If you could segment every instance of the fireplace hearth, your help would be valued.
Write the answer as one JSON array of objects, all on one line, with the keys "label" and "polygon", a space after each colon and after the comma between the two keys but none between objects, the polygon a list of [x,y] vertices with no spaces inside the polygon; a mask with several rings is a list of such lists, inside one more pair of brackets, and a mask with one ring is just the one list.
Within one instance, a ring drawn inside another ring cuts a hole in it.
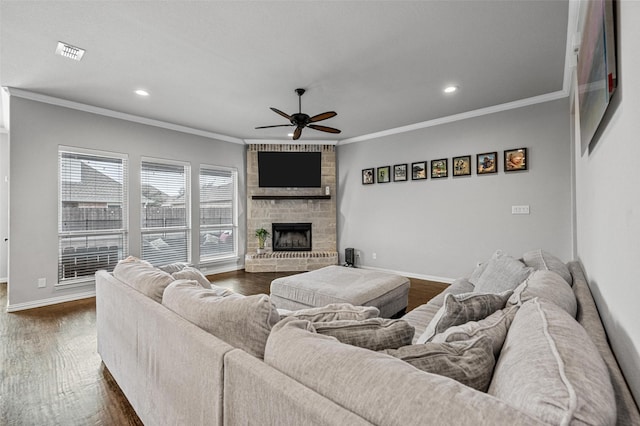
[{"label": "fireplace hearth", "polygon": [[272,248],[274,252],[279,251],[312,251],[312,223],[272,223]]}]

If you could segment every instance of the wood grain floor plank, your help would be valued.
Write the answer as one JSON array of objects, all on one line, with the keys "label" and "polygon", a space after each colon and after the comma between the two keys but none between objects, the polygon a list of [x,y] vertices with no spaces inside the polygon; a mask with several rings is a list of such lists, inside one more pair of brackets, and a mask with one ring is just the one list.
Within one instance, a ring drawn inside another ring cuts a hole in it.
[{"label": "wood grain floor plank", "polygon": [[[95,303],[94,298],[12,313],[0,312],[0,425],[22,426],[28,425],[143,425],[97,354]],[[269,293],[270,282],[277,277],[292,275],[294,272],[266,273],[247,273],[243,270],[208,276],[212,282],[246,295]],[[446,288],[447,284],[411,279],[408,310],[425,303]],[[7,306],[7,285],[0,282],[0,306]]]}]

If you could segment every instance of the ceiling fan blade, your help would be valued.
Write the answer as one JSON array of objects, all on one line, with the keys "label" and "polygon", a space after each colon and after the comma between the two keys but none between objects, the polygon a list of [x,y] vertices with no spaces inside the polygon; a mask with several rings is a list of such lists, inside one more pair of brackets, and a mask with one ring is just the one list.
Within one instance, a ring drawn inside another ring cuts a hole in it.
[{"label": "ceiling fan blade", "polygon": [[334,111],[328,111],[314,116],[309,119],[309,122],[313,123],[314,122],[325,120],[333,117],[337,115],[338,114]]},{"label": "ceiling fan blade", "polygon": [[255,129],[273,128],[274,127],[290,127],[294,125],[292,124],[285,124],[281,125],[275,125],[263,126],[255,127]]},{"label": "ceiling fan blade", "polygon": [[271,107],[270,108],[271,110],[280,115],[288,120],[291,120],[291,116],[275,108]]},{"label": "ceiling fan blade", "polygon": [[319,125],[309,124],[307,127],[320,131],[331,133],[341,133],[341,130],[330,127]]},{"label": "ceiling fan blade", "polygon": [[295,131],[294,130],[293,140],[298,140],[300,138],[302,130],[302,127],[297,127]]}]

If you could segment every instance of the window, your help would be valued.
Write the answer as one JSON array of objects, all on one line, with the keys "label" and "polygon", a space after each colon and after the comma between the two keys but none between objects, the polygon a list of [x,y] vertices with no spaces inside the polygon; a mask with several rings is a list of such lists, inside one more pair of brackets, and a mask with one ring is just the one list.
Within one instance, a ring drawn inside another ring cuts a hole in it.
[{"label": "window", "polygon": [[71,148],[59,147],[59,246],[58,279],[59,285],[91,279],[98,269],[112,271],[116,263],[127,255],[127,157],[123,155]]},{"label": "window", "polygon": [[201,166],[199,179],[200,197],[200,263],[227,257],[237,256],[237,221],[236,192],[237,170],[210,166]]},{"label": "window", "polygon": [[157,266],[178,262],[190,262],[190,185],[190,169],[188,164],[163,160],[143,159],[141,167],[141,210],[142,258]]}]

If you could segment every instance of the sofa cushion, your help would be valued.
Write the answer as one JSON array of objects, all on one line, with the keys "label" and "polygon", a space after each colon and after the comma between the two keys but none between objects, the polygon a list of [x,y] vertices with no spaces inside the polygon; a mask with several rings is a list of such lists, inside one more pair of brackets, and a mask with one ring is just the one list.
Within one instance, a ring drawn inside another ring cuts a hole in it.
[{"label": "sofa cushion", "polygon": [[113,273],[114,277],[149,297],[159,303],[162,303],[163,294],[167,286],[173,282],[174,278],[169,274],[156,268],[146,261],[131,256],[118,262],[115,267]]},{"label": "sofa cushion", "polygon": [[533,270],[533,268],[528,267],[520,261],[499,251],[497,251],[487,263],[486,267],[475,283],[475,291],[485,293],[497,293],[514,289],[526,279]]},{"label": "sofa cushion", "polygon": [[307,320],[311,322],[321,322],[341,320],[363,320],[378,317],[380,312],[379,309],[373,306],[357,306],[347,303],[335,303],[321,307],[297,310],[298,311],[291,311],[279,309],[282,318],[287,317],[294,317],[303,320]]},{"label": "sofa cushion", "polygon": [[559,258],[541,249],[538,249],[527,252],[523,255],[524,263],[528,266],[532,267],[537,270],[547,270],[555,272],[561,276],[570,286],[573,283],[571,274],[566,264],[562,262]]},{"label": "sofa cushion", "polygon": [[611,425],[616,423],[616,404],[608,370],[595,346],[584,329],[563,309],[543,299],[535,298],[523,304],[513,320],[495,369],[488,393],[548,424],[572,424]]},{"label": "sofa cushion", "polygon": [[554,303],[562,308],[573,317],[576,318],[577,308],[577,303],[575,295],[571,287],[561,276],[554,272],[546,270],[537,270],[515,289],[507,304],[510,305],[519,305],[536,297],[547,300]]},{"label": "sofa cushion", "polygon": [[334,337],[343,343],[376,351],[387,349],[394,349],[411,344],[415,329],[405,321],[397,319],[370,318],[363,320],[342,320],[326,322],[317,322],[312,324],[315,331],[320,334]]},{"label": "sofa cushion", "polygon": [[281,318],[267,295],[244,296],[233,293],[225,297],[219,296],[216,289],[204,289],[197,282],[190,280],[177,280],[167,287],[162,303],[169,309],[208,332],[232,345],[260,358],[264,357],[264,347],[272,326]]},{"label": "sofa cushion", "polygon": [[180,279],[189,280],[194,280],[198,282],[203,288],[211,288],[211,284],[204,274],[199,270],[195,268],[191,267],[184,267],[183,269],[170,273],[176,280]]},{"label": "sofa cushion", "polygon": [[498,310],[504,308],[506,302],[513,292],[510,290],[499,294],[485,293],[465,293],[457,295],[449,294],[445,294],[444,303],[433,318],[422,335],[418,338],[416,343],[420,344],[428,342],[438,333],[440,333],[450,327],[466,323],[469,321],[478,321]]},{"label": "sofa cushion", "polygon": [[494,356],[496,360],[500,353],[510,325],[519,307],[520,306],[509,306],[495,312],[483,319],[478,321],[470,321],[466,323],[448,328],[441,333],[436,334],[430,342],[439,343],[471,340],[478,337],[484,336],[490,339]]},{"label": "sofa cushion", "polygon": [[471,340],[446,343],[437,343],[431,342],[423,344],[406,346],[381,352],[400,359],[423,371],[448,377],[477,390],[485,393],[490,383],[495,363],[491,341],[488,337],[482,336]]},{"label": "sofa cushion", "polygon": [[189,266],[187,264],[183,262],[174,262],[176,263],[172,263],[160,266],[157,268],[159,269],[170,274],[180,271]]}]

